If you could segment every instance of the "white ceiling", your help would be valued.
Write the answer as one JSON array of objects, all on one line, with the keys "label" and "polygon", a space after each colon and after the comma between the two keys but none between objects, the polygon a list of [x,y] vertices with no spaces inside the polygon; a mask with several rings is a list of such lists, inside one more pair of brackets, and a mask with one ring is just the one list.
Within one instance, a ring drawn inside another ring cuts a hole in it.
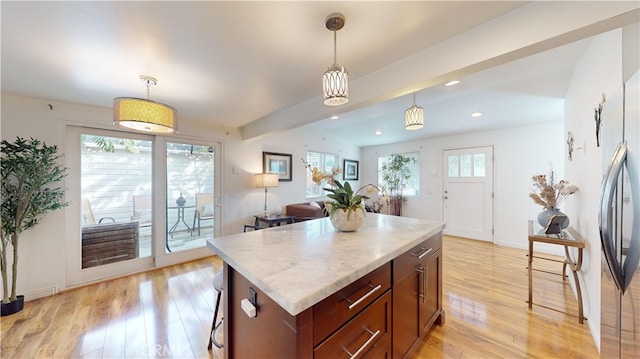
[{"label": "white ceiling", "polygon": [[[330,13],[341,12],[346,16],[346,25],[338,34],[338,62],[346,67],[353,81],[524,5],[527,2],[485,1],[341,2],[316,1],[284,2],[205,1],[201,2],[1,2],[2,57],[2,92],[107,108],[112,107],[114,97],[146,97],[146,89],[138,77],[142,74],[158,77],[158,85],[151,89],[150,98],[177,108],[182,119],[235,128],[319,96],[321,75],[333,61],[333,35],[323,24]],[[307,126],[351,134],[351,140],[362,146],[394,142],[416,138],[511,126],[529,121],[546,121],[562,118],[562,100],[573,65],[586,44],[582,42],[554,50],[465,77],[460,85],[448,88],[438,86],[417,92],[417,104],[425,109],[425,129],[411,132],[403,130],[404,110],[412,105],[411,95],[400,97],[343,114],[339,120],[321,120]],[[473,110],[485,113],[481,119],[470,119]],[[382,130],[383,136],[372,135],[375,129]]]}]

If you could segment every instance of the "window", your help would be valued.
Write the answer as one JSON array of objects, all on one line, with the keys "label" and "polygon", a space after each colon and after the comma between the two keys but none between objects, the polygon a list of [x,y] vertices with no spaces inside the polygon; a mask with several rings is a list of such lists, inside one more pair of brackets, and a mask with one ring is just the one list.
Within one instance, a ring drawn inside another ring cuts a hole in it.
[{"label": "window", "polygon": [[448,155],[448,177],[452,178],[455,177],[485,177],[486,175],[485,169],[486,163],[486,156],[483,152],[474,154]]},{"label": "window", "polygon": [[[338,155],[329,153],[307,151],[306,162],[312,168],[317,168],[321,173],[331,174],[333,170],[339,167],[338,162]],[[324,192],[322,188],[325,184],[317,185],[312,181],[311,171],[306,170],[306,198],[311,198],[324,196]]]},{"label": "window", "polygon": [[[406,182],[405,187],[404,185],[402,196],[418,196],[420,193],[420,183],[419,152],[413,152],[411,153],[405,153],[401,155],[415,159],[408,164],[410,173],[410,176]],[[382,173],[382,166],[390,160],[391,156],[384,156],[382,157],[378,157],[378,181],[379,185],[384,185]]]}]

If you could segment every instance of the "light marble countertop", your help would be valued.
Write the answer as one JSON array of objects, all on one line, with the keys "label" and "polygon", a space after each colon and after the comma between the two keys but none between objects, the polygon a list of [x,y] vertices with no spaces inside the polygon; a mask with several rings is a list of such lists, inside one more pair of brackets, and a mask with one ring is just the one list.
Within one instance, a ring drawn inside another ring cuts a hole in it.
[{"label": "light marble countertop", "polygon": [[368,213],[362,226],[355,232],[338,232],[331,224],[329,218],[324,218],[244,233],[210,239],[206,245],[225,262],[255,285],[294,317],[298,314],[415,246],[424,240],[443,230],[444,223],[405,217]]}]

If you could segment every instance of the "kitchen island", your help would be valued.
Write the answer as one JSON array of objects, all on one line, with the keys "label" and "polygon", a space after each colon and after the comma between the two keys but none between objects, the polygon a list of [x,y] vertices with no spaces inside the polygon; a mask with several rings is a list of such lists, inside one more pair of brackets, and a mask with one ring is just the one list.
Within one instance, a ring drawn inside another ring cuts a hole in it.
[{"label": "kitchen island", "polygon": [[355,232],[337,232],[326,218],[211,239],[207,246],[224,260],[224,343],[226,358],[314,358],[335,357],[339,355],[365,357],[404,357],[435,323],[443,324],[442,297],[442,256],[441,247],[443,223],[410,218],[368,213],[362,226]]}]

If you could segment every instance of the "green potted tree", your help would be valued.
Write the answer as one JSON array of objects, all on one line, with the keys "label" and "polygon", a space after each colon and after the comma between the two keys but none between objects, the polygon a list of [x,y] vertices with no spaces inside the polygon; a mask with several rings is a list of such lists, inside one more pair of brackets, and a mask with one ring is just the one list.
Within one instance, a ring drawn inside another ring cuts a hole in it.
[{"label": "green potted tree", "polygon": [[[60,165],[57,146],[47,146],[44,142],[32,138],[28,140],[17,137],[14,144],[2,139],[1,146],[1,160],[0,164],[1,192],[0,269],[2,275],[3,297],[1,304],[1,316],[13,314],[23,309],[24,301],[24,295],[16,295],[19,241],[22,232],[38,224],[46,213],[67,206],[68,202],[63,202],[64,188],[57,184],[66,176],[66,168]],[[11,275],[11,289],[9,292],[9,279]],[[11,257],[11,263],[9,259],[9,253]]]},{"label": "green potted tree", "polygon": [[401,215],[402,204],[406,199],[403,195],[403,190],[406,185],[407,181],[411,176],[410,164],[415,163],[415,159],[416,158],[395,153],[390,156],[388,161],[382,166],[382,179],[385,189],[388,193],[389,197],[388,202],[389,210],[389,214],[399,216]]}]

